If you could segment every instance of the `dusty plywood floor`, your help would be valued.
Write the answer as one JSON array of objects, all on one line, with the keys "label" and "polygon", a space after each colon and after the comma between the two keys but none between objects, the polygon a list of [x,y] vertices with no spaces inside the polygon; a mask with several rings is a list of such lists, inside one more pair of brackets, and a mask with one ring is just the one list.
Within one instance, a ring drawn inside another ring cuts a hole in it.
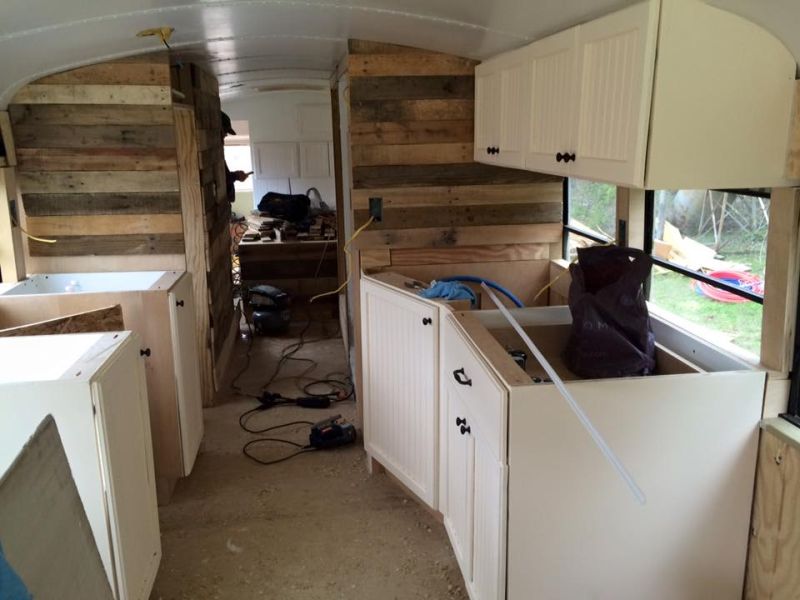
[{"label": "dusty plywood floor", "polygon": [[[178,483],[171,505],[160,508],[163,556],[151,599],[172,600],[183,599],[356,600],[467,599],[462,580],[442,525],[384,475],[368,476],[361,443],[343,449],[306,454],[272,466],[257,465],[241,455],[242,444],[254,437],[239,429],[238,416],[257,402],[227,393],[221,405],[205,410],[205,440],[192,475]],[[296,337],[254,338],[251,367],[239,382],[245,390],[256,390],[271,374],[281,349]],[[339,412],[352,421],[356,406],[348,401],[328,410],[278,408],[256,415],[250,424],[253,429],[300,419],[314,421]],[[346,369],[341,337],[308,345],[295,356],[314,358],[319,364],[313,375],[319,377]],[[318,314],[306,336],[309,340],[336,334],[337,321],[321,321]],[[308,440],[305,426],[280,432],[280,436],[300,442]],[[270,389],[296,395],[296,380],[282,380]],[[241,340],[230,371],[236,371],[248,345]],[[277,457],[285,449],[271,446],[258,451],[265,459]],[[302,373],[306,364],[290,363],[281,375]],[[303,325],[297,322],[291,329],[295,337]]]}]

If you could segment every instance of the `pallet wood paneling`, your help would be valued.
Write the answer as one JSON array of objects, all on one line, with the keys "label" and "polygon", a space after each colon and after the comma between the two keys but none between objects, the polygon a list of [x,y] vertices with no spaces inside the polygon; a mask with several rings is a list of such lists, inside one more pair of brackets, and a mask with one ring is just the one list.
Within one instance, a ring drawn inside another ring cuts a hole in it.
[{"label": "pallet wood paneling", "polygon": [[351,159],[353,166],[399,165],[434,164],[463,163],[472,162],[473,154],[473,143],[429,143],[427,144],[372,145],[356,146]]},{"label": "pallet wood paneling", "polygon": [[354,148],[358,146],[388,144],[417,144],[459,142],[472,143],[474,135],[474,122],[470,119],[458,120],[391,122],[375,122],[351,123],[350,130],[350,140]]},{"label": "pallet wood paneling", "polygon": [[351,201],[354,210],[364,210],[369,208],[369,197],[378,196],[382,198],[384,208],[436,207],[440,209],[452,206],[464,206],[502,204],[532,204],[542,202],[559,202],[563,184],[559,182],[545,184],[525,184],[458,186],[431,186],[415,188],[377,188],[361,190],[352,190]]},{"label": "pallet wood paneling", "polygon": [[164,53],[93,65],[45,77],[19,91],[8,110],[14,134],[19,141],[19,180],[26,229],[34,235],[58,240],[54,245],[28,240],[28,255],[36,258],[37,271],[52,271],[67,258],[82,271],[79,257],[86,256],[86,267],[96,264],[96,257],[106,257],[112,271],[118,258],[142,254],[141,268],[163,268],[163,257],[183,253],[183,230],[181,218],[168,60]]},{"label": "pallet wood paneling", "polygon": [[351,119],[352,123],[377,122],[459,120],[468,120],[474,115],[474,99],[446,99],[386,100],[362,100],[354,99],[351,91]]},{"label": "pallet wood paneling", "polygon": [[762,431],[757,470],[757,476],[747,574],[744,596],[746,600],[759,600],[768,598],[775,600],[797,600],[800,587],[800,486],[800,448],[769,429]]},{"label": "pallet wood paneling", "polygon": [[[483,226],[496,225],[513,225],[535,223],[558,223],[562,214],[562,207],[560,202],[545,202],[529,204],[514,204],[452,206],[445,211],[439,210],[432,210],[428,207],[392,208],[383,209],[382,221],[371,224],[370,229],[374,231],[390,229],[408,229],[416,227],[464,227],[479,223]],[[363,225],[369,218],[369,210],[358,210],[353,213],[355,226]]]},{"label": "pallet wood paneling", "polygon": [[537,260],[549,258],[549,244],[506,244],[502,245],[473,246],[448,248],[391,249],[388,264],[399,267],[418,265],[471,263],[508,262]]},{"label": "pallet wood paneling", "polygon": [[474,74],[474,68],[479,61],[443,54],[430,52],[404,53],[398,54],[393,52],[389,54],[355,54],[350,56],[348,71],[351,77],[368,76],[426,76],[459,75],[469,76]]},{"label": "pallet wood paneling", "polygon": [[363,101],[378,100],[449,99],[459,99],[472,100],[474,96],[474,77],[470,75],[427,76],[417,77],[401,76],[393,77],[356,77],[351,81],[350,92]]},{"label": "pallet wood paneling", "polygon": [[[525,183],[548,183],[560,181],[560,177],[476,163],[466,163],[462,164],[442,164],[398,165],[359,167],[353,167],[353,184],[355,188],[398,187],[481,185]],[[560,201],[560,195],[555,200]]]}]

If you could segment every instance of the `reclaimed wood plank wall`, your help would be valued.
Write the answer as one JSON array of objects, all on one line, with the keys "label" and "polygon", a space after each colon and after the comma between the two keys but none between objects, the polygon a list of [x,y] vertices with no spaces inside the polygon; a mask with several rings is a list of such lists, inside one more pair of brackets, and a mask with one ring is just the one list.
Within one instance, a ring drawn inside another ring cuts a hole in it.
[{"label": "reclaimed wood plank wall", "polygon": [[[76,269],[95,270],[99,261],[88,257],[104,257],[104,270],[119,270],[125,266],[146,269],[174,268],[180,261],[175,258],[183,253],[183,235],[176,161],[168,59],[164,53],[131,58],[79,68],[39,79],[19,90],[8,109],[16,147],[18,179],[22,197],[26,230],[33,236],[57,241],[53,243],[27,240],[28,270],[40,272],[63,270],[65,264]],[[134,258],[119,266],[111,257]]]},{"label": "reclaimed wood plank wall", "polygon": [[211,339],[215,366],[229,336],[234,320],[230,225],[231,203],[227,197],[223,139],[220,112],[219,86],[215,77],[194,64],[183,63],[173,65],[171,69],[171,85],[183,95],[180,103],[190,106],[194,111],[198,150],[200,158],[200,179],[204,212],[203,223],[205,234],[205,244]]},{"label": "reclaimed wood plank wall", "polygon": [[474,76],[476,61],[412,48],[350,39],[348,60],[352,178],[351,203],[356,228],[369,219],[369,197],[377,196],[383,198],[383,219],[363,232],[356,243],[362,268],[379,270],[396,269],[409,276],[426,279],[453,274],[470,274],[490,276],[513,287],[525,300],[531,300],[549,276],[548,258],[560,256],[562,201],[562,178],[473,162]]}]

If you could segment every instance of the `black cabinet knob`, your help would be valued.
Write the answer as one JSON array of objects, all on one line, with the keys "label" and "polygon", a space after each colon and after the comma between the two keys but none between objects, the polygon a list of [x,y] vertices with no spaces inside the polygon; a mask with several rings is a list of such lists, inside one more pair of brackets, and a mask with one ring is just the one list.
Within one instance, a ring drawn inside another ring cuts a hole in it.
[{"label": "black cabinet knob", "polygon": [[499,147],[495,147],[495,154],[499,154],[500,153],[500,149]]},{"label": "black cabinet knob", "polygon": [[565,160],[565,154],[563,154],[560,152],[556,154],[556,161],[559,162]]},{"label": "black cabinet knob", "polygon": [[488,154],[492,154],[492,149],[491,147],[487,147],[486,149],[486,153]]},{"label": "black cabinet knob", "polygon": [[575,153],[570,153],[572,154],[566,154],[564,157],[564,162],[576,161],[576,157]]},{"label": "black cabinet knob", "polygon": [[472,380],[467,377],[464,368],[453,371],[453,375],[455,379],[459,384],[467,386],[472,386]]},{"label": "black cabinet knob", "polygon": [[184,305],[184,301],[183,300],[180,300],[176,301],[176,306],[181,307],[185,306]]},{"label": "black cabinet knob", "polygon": [[464,435],[468,433],[471,433],[471,428],[468,426],[464,426],[463,424],[460,428],[460,431],[462,435]]},{"label": "black cabinet knob", "polygon": [[145,348],[147,349],[140,350],[140,356],[150,357],[151,356],[151,352],[150,348]]},{"label": "black cabinet knob", "polygon": [[432,323],[432,319],[427,317],[426,317],[422,319],[423,326],[424,325],[431,325]]},{"label": "black cabinet knob", "polygon": [[457,417],[456,420],[456,426],[466,425],[467,421],[466,418],[461,418]]}]

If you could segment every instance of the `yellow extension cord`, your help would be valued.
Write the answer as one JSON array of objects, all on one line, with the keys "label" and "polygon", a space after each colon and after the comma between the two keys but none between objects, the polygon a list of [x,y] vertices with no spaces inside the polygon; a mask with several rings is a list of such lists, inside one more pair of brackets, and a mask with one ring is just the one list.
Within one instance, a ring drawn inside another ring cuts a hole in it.
[{"label": "yellow extension cord", "polygon": [[[353,241],[370,225],[374,222],[374,218],[370,217],[365,224],[357,229],[345,244],[343,251],[347,258],[350,259],[350,253],[349,248]],[[346,288],[349,283],[352,275],[349,272],[346,281],[335,290],[322,293],[312,297],[309,302],[311,303],[320,298],[333,295],[336,295]],[[349,266],[349,259],[346,262],[346,267]]]}]

